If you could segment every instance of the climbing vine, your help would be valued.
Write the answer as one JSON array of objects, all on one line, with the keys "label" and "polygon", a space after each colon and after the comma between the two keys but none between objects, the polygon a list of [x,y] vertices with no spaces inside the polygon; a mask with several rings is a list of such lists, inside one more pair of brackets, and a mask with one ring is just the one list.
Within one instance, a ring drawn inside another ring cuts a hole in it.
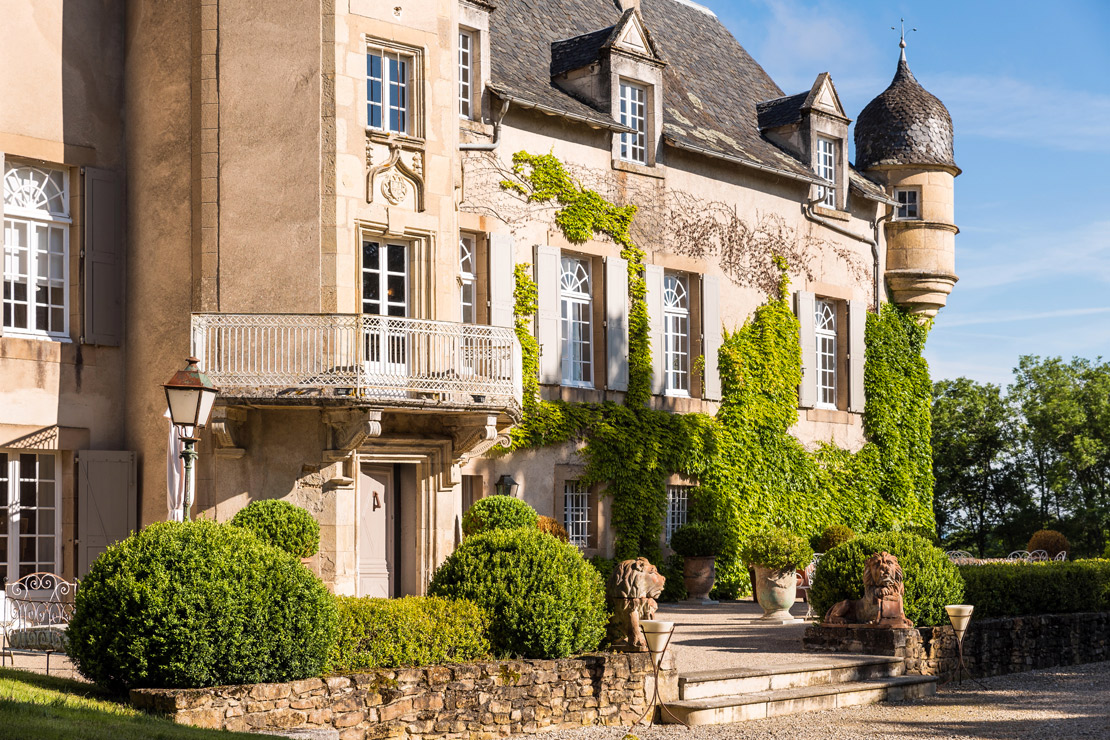
[{"label": "climbing vine", "polygon": [[723,396],[717,415],[673,413],[646,407],[651,395],[651,357],[642,253],[628,234],[635,206],[616,206],[574,183],[554,155],[536,156],[521,152],[512,158],[516,180],[501,185],[532,201],[559,203],[555,221],[570,242],[581,243],[602,233],[621,246],[621,256],[628,260],[630,315],[629,391],[624,403],[579,404],[539,399],[538,345],[530,329],[536,312],[536,286],[525,264],[516,267],[515,326],[524,354],[524,417],[512,433],[513,451],[578,441],[586,464],[586,483],[604,483],[611,498],[618,559],[644,555],[658,562],[661,524],[666,511],[666,480],[676,473],[699,482],[692,495],[692,517],[720,521],[728,531],[727,544],[718,561],[718,593],[734,596],[747,588],[747,573],[737,554],[747,534],[773,524],[811,535],[832,523],[846,524],[858,532],[926,527],[932,523],[932,475],[930,437],[930,380],[922,352],[928,330],[890,303],[867,317],[864,430],[869,441],[855,454],[827,443],[810,452],[788,431],[797,422],[797,389],[801,379],[799,324],[789,305],[788,264],[776,255],[777,291],[740,329],[725,333],[717,359]]}]

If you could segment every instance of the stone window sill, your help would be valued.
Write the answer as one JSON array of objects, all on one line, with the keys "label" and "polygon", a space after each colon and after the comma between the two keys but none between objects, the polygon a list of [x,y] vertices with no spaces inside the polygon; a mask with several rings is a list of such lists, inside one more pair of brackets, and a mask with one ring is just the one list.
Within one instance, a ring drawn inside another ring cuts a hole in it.
[{"label": "stone window sill", "polygon": [[814,206],[814,212],[818,215],[832,219],[846,222],[850,220],[850,212],[819,206]]},{"label": "stone window sill", "polygon": [[615,158],[612,161],[612,169],[637,174],[660,179],[666,178],[664,168],[657,165],[643,165]]},{"label": "stone window sill", "polygon": [[851,425],[856,423],[856,419],[858,415],[847,411],[827,409],[808,409],[806,415],[807,421]]}]

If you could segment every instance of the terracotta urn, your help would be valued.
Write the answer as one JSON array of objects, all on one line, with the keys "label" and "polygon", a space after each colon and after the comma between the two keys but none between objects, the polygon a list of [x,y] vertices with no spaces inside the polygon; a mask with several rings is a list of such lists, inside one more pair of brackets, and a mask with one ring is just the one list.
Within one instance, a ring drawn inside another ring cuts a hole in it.
[{"label": "terracotta urn", "polygon": [[708,598],[715,583],[715,557],[683,557],[684,567],[684,581],[688,594],[688,600],[706,604],[714,604],[719,603]]},{"label": "terracotta urn", "polygon": [[789,610],[795,601],[797,588],[797,577],[795,568],[783,569],[770,569],[760,565],[755,565],[756,578],[755,585],[759,603],[765,611],[761,619],[774,621],[793,620]]}]

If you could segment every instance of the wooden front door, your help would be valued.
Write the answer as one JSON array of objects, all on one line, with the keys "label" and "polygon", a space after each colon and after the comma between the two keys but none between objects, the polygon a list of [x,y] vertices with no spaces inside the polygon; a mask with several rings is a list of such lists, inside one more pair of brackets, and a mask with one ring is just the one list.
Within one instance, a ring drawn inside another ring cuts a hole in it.
[{"label": "wooden front door", "polygon": [[396,570],[395,565],[395,478],[391,466],[361,466],[358,495],[358,596],[385,598],[395,595]]}]

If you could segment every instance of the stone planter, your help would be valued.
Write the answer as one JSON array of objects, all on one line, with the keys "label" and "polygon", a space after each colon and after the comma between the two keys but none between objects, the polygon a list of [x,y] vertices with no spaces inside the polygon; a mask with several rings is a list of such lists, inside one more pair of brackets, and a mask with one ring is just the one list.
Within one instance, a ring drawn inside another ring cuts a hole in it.
[{"label": "stone planter", "polygon": [[769,569],[759,565],[755,565],[756,578],[755,587],[758,598],[758,602],[763,608],[765,613],[760,619],[771,621],[778,621],[795,620],[788,610],[795,603],[797,587],[797,579],[796,570],[792,568],[780,570]]},{"label": "stone planter", "polygon": [[717,601],[709,599],[709,594],[715,583],[715,557],[687,557],[683,559],[684,565],[684,581],[688,594],[688,601],[704,604],[717,604]]}]

